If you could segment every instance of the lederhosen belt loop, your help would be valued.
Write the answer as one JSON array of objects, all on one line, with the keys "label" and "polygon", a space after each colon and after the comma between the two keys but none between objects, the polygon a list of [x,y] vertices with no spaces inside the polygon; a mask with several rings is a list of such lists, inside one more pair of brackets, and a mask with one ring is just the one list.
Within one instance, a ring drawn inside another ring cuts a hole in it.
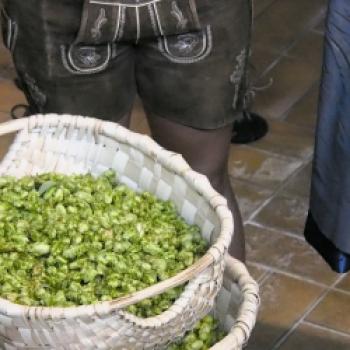
[{"label": "lederhosen belt loop", "polygon": [[62,47],[62,56],[65,67],[73,73],[78,74],[88,74],[100,72],[106,68],[112,56],[112,44],[118,37],[120,32],[122,9],[116,1],[112,1],[117,5],[111,7],[111,2],[106,4],[103,0],[85,0],[83,7],[80,26],[77,36],[73,43],[66,47]]}]

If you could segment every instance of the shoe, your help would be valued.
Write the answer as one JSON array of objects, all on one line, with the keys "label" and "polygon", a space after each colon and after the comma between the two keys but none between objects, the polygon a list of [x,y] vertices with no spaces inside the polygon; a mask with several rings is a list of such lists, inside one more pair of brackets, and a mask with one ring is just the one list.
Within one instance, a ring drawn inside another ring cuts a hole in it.
[{"label": "shoe", "polygon": [[238,120],[234,121],[233,126],[232,134],[231,143],[236,144],[245,144],[253,142],[258,140],[264,137],[267,133],[269,129],[268,124],[265,119],[258,114],[246,111],[243,111],[243,117]]}]

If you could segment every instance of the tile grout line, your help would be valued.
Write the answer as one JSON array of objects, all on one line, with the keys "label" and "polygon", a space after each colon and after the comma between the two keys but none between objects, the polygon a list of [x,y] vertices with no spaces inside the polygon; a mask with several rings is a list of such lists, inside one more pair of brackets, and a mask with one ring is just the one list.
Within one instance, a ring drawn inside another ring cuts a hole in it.
[{"label": "tile grout line", "polygon": [[260,287],[265,284],[265,283],[273,274],[273,270],[272,272],[270,268],[269,270],[267,270],[265,274],[262,277],[259,282],[259,285]]},{"label": "tile grout line", "polygon": [[258,206],[250,215],[244,222],[244,224],[253,222],[254,217],[264,208],[272,201],[278,192],[278,190],[276,190],[276,191],[272,193],[270,197],[269,197]]},{"label": "tile grout line", "polygon": [[[264,189],[264,186],[249,179],[244,178],[240,178],[236,177],[231,174],[229,174],[230,179],[234,182],[240,182],[244,184],[249,186],[251,185],[257,187],[263,187]],[[271,189],[267,187],[266,189],[269,190],[271,190],[271,192],[274,192],[274,190],[272,187]]]},{"label": "tile grout line", "polygon": [[[305,37],[308,32],[312,32],[319,24],[322,21],[326,11],[321,11],[323,12],[319,13],[316,19],[310,20],[309,24],[304,27],[298,34],[290,44],[285,46],[282,50],[279,50],[279,54],[275,58],[264,70],[265,71],[260,72],[254,80],[254,84],[259,84],[262,79],[266,78],[269,72],[273,70],[284,58],[289,58],[288,53]],[[305,94],[297,100],[292,104],[288,110],[289,111],[302,98],[306,95]],[[311,85],[314,86],[320,80],[318,79]],[[282,114],[282,117],[286,115],[287,111]],[[308,91],[312,88],[310,87]]]},{"label": "tile grout line", "polygon": [[[308,96],[307,95],[311,93],[313,89],[320,86],[320,81],[318,80],[320,79],[316,80],[304,94],[300,97],[299,101],[304,98]],[[282,116],[280,120],[281,121],[285,121],[289,123],[290,124],[298,126],[300,125],[298,124],[291,123],[287,121],[285,120],[287,119],[289,114],[295,106],[295,104],[294,104],[286,111],[285,112]],[[304,127],[300,126],[300,127],[308,129],[312,129],[310,128]]]},{"label": "tile grout line", "polygon": [[325,33],[324,30],[315,29],[316,27],[310,31],[314,32],[313,33],[324,36]]},{"label": "tile grout line", "polygon": [[265,268],[261,266],[257,266],[249,261],[247,261],[247,268],[249,272],[250,265],[252,267],[254,267],[259,269],[263,268],[264,269],[263,272],[260,277],[255,279],[258,284],[261,285],[267,278],[268,277],[273,273],[270,269],[265,269]]},{"label": "tile grout line", "polygon": [[[289,121],[285,119],[279,119],[279,121],[284,123],[287,125],[294,126],[304,130],[305,131],[310,131],[311,134],[315,129],[315,125],[314,127],[310,127],[303,125],[301,125],[295,122],[294,123]],[[288,118],[288,112],[292,110],[295,105],[296,104],[294,104],[283,117],[284,118]],[[297,104],[305,95],[301,97],[296,103]],[[314,140],[314,134],[312,134],[313,138]]]},{"label": "tile grout line", "polygon": [[268,73],[271,70],[281,61],[283,57],[286,57],[288,53],[292,48],[296,46],[296,44],[304,38],[306,34],[314,29],[321,21],[325,14],[325,11],[321,11],[315,19],[310,20],[310,21],[294,38],[289,45],[287,45],[279,51],[280,55],[270,64],[270,66],[265,69],[256,80],[257,84],[258,83],[260,79],[264,78]]},{"label": "tile grout line", "polygon": [[280,153],[276,153],[269,150],[264,149],[260,149],[258,146],[258,140],[256,143],[246,144],[243,145],[243,144],[238,147],[241,149],[255,150],[258,149],[262,153],[273,156],[281,160],[298,160],[303,161],[303,159],[301,159],[298,157],[292,156],[288,156]]},{"label": "tile grout line", "polygon": [[331,288],[329,285],[315,281],[310,278],[306,277],[306,278],[288,271],[282,270],[275,267],[268,266],[264,264],[251,261],[247,260],[251,266],[258,267],[262,267],[266,269],[269,269],[271,272],[286,276],[290,278],[296,279],[303,282],[306,282],[313,285],[327,290]]},{"label": "tile grout line", "polygon": [[[274,58],[272,61],[262,72],[258,73],[256,77],[254,77],[254,81],[252,82],[255,84],[253,85],[262,83],[262,79],[266,78],[269,72],[273,70],[282,60],[283,59],[287,57],[283,52],[279,52]],[[254,48],[251,50],[254,51]]]},{"label": "tile grout line", "polygon": [[[304,125],[299,125],[301,124],[291,122],[285,119],[288,117],[288,113],[294,108],[297,103],[305,97],[306,97],[308,93],[310,93],[313,88],[319,83],[319,78],[311,87],[307,92],[298,99],[296,103],[294,103],[279,119],[275,119],[273,120],[284,124],[285,125],[294,127],[298,129],[302,129],[299,131],[307,132],[310,134],[305,137],[310,137],[314,135],[313,130],[312,128]],[[299,159],[298,156],[297,159]]]},{"label": "tile grout line", "polygon": [[[288,46],[283,50],[281,54],[274,59],[265,69],[264,71],[257,75],[257,76],[254,80],[254,84],[258,84],[262,82],[262,80],[268,78],[270,72],[284,59],[289,58],[288,52],[292,50],[302,39],[304,35],[301,35],[296,39]],[[284,121],[293,107],[295,107],[298,102],[307,95],[308,92],[319,83],[320,76],[312,82],[307,90],[293,102],[289,108],[276,118],[271,116],[267,117],[268,120],[271,119],[273,120]],[[307,29],[303,33],[305,36],[308,32],[312,32],[313,28],[318,24],[312,26]],[[295,123],[289,123],[302,128],[306,130],[311,130],[313,129],[305,126],[301,126]]]},{"label": "tile grout line", "polygon": [[272,231],[277,234],[281,234],[287,237],[299,240],[299,241],[306,242],[305,238],[303,236],[296,234],[295,233],[280,229],[277,229],[271,226],[267,226],[253,220],[248,220],[244,222],[245,225],[248,224],[252,226],[254,226],[258,228],[267,229],[270,231]]},{"label": "tile grout line", "polygon": [[[262,15],[273,5],[279,0],[273,0],[266,6],[265,7],[265,8],[254,17],[254,22]],[[256,0],[254,0],[253,3],[254,12],[255,14],[255,9],[256,5],[255,4]]]},{"label": "tile grout line", "polygon": [[253,220],[256,215],[271,202],[273,198],[281,192],[301,171],[305,169],[309,162],[305,162],[305,163],[291,173],[287,179],[280,184],[269,198],[262,202],[262,203],[257,209],[253,211],[246,221],[248,222]]},{"label": "tile grout line", "polygon": [[[309,157],[304,159],[300,159],[292,157],[285,157],[278,154],[267,151],[262,150],[257,147],[247,146],[242,147],[247,148],[253,150],[258,150],[258,151],[282,160],[288,160],[288,158],[294,160],[298,160],[301,162],[300,166],[293,171],[285,180],[275,187],[275,189],[271,188],[272,193],[270,197],[269,197],[255,210],[248,217],[245,221],[247,222],[251,221],[254,216],[264,204],[264,202],[268,202],[281,190],[291,181],[312,161],[313,155]],[[236,180],[247,183],[249,185],[261,187],[268,187],[255,182],[249,179],[242,178],[229,174],[230,178],[234,181]],[[303,196],[298,196],[301,197]]]},{"label": "tile grout line", "polygon": [[333,282],[332,285],[325,289],[321,294],[311,305],[307,310],[300,318],[299,320],[295,322],[293,326],[279,339],[271,349],[272,350],[278,350],[280,347],[287,339],[298,327],[312,311],[316,310],[315,309],[329,292],[333,289],[332,288],[336,286],[346,275],[342,275]]},{"label": "tile grout line", "polygon": [[[249,145],[242,145],[241,148],[243,149],[254,150],[258,149],[260,152],[278,159],[286,161],[289,160],[299,161],[303,163],[306,161],[309,161],[311,157],[311,155],[307,157],[304,158],[291,155],[286,155],[279,153],[274,152],[270,150],[259,148],[259,145],[257,144],[255,145],[251,144]],[[277,120],[275,121],[279,121],[281,120]]]},{"label": "tile grout line", "polygon": [[332,291],[333,291],[344,294],[348,296],[350,296],[350,291],[344,290],[340,288],[334,287],[333,286]]},{"label": "tile grout line", "polygon": [[328,331],[336,335],[343,336],[349,338],[350,338],[350,334],[349,333],[345,333],[341,331],[336,330],[331,328],[325,327],[321,325],[316,324],[306,320],[305,320],[301,323],[310,326],[323,331]]}]

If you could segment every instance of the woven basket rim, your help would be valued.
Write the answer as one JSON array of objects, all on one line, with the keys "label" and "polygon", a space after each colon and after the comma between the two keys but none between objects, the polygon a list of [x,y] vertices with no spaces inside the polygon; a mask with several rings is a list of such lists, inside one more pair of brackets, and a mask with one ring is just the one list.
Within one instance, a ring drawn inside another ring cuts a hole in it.
[{"label": "woven basket rim", "polygon": [[226,268],[229,275],[237,284],[242,294],[242,300],[239,307],[235,322],[233,326],[228,333],[226,337],[211,347],[210,350],[236,350],[241,349],[247,344],[256,323],[258,313],[261,301],[259,294],[259,284],[252,278],[244,264],[231,256],[227,255],[225,259],[226,261]]},{"label": "woven basket rim", "polygon": [[[181,155],[165,150],[148,136],[139,134],[131,131],[116,123],[89,117],[61,114],[39,114],[24,118],[10,121],[0,124],[0,136],[16,132],[28,132],[28,137],[31,130],[41,128],[83,129],[88,130],[95,135],[96,139],[101,135],[114,138],[117,142],[126,144],[154,158],[159,163],[170,171],[174,172],[183,177],[190,186],[206,199],[208,203],[217,214],[221,227],[217,240],[195,264],[172,277],[142,290],[111,301],[101,301],[94,304],[65,307],[45,307],[29,306],[13,303],[0,297],[0,312],[4,312],[9,316],[25,315],[29,318],[39,313],[43,318],[58,319],[68,319],[90,314],[104,315],[109,312],[123,309],[142,300],[162,293],[166,290],[185,283],[198,276],[213,263],[222,258],[226,253],[234,231],[234,223],[232,215],[228,208],[226,199],[213,189],[205,176],[193,171]],[[5,167],[10,150],[0,164],[0,175]],[[145,319],[134,317],[140,320],[159,320],[160,316],[168,312],[166,310],[163,314]],[[176,280],[177,284],[166,287],[167,284]],[[157,286],[164,286],[165,289],[157,292]],[[151,151],[146,153],[146,145]],[[182,276],[181,282],[177,280]]]}]

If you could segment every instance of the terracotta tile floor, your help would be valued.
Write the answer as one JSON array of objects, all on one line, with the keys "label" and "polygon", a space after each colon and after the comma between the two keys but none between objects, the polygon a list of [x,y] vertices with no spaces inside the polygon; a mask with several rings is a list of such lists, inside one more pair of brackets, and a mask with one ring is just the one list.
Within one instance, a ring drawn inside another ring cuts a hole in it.
[{"label": "terracotta tile floor", "polygon": [[[262,306],[257,325],[247,349],[252,350],[317,350],[350,349],[350,276],[341,276],[333,273],[316,253],[305,243],[302,234],[308,203],[316,110],[322,54],[323,22],[327,0],[255,0],[255,20],[252,62],[255,68],[254,79],[257,85],[263,85],[272,78],[274,83],[270,88],[257,94],[254,109],[267,118],[270,124],[270,132],[263,140],[247,146],[232,146],[230,158],[230,172],[232,183],[236,190],[246,226],[248,267],[261,286]],[[13,104],[24,102],[24,98],[11,81],[14,74],[9,54],[0,46],[0,121],[5,121]],[[144,133],[149,132],[141,104],[137,101],[133,112],[132,129]],[[0,157],[5,153],[11,137],[0,139]]]}]

